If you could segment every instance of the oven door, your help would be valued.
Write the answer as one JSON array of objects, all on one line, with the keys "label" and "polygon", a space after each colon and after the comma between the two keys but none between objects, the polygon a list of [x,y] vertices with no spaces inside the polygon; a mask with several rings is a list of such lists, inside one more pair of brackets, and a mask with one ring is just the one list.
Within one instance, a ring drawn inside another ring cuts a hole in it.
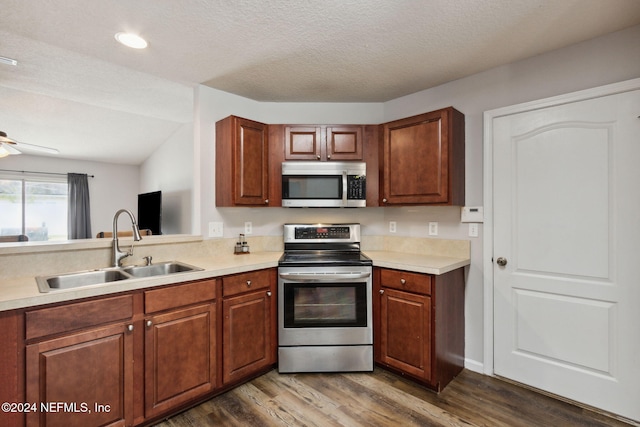
[{"label": "oven door", "polygon": [[372,295],[371,267],[345,267],[280,267],[279,272],[279,306],[278,310],[279,322],[279,346],[330,345],[354,345],[373,344],[371,303]]}]

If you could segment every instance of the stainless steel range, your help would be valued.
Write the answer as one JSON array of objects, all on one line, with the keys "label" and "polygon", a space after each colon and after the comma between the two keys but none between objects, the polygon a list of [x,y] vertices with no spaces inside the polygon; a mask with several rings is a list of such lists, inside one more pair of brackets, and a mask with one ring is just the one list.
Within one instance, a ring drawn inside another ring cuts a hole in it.
[{"label": "stainless steel range", "polygon": [[278,298],[279,346],[279,373],[304,372],[373,371],[372,282],[372,261],[360,252],[360,224],[284,224],[284,253],[279,262]]}]

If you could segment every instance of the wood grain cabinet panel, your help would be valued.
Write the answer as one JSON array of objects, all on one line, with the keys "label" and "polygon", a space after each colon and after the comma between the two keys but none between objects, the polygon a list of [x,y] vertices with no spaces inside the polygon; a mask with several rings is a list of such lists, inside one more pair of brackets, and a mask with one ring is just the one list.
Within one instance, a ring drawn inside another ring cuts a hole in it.
[{"label": "wood grain cabinet panel", "polygon": [[[242,380],[268,368],[276,362],[277,341],[276,336],[277,325],[275,288],[276,284],[275,268],[231,276],[223,278],[223,288],[226,295],[223,299],[223,362],[223,384],[228,385]],[[246,281],[252,281],[251,287],[247,286]]]},{"label": "wood grain cabinet panel", "polygon": [[428,296],[412,294],[391,289],[386,289],[382,295],[381,304],[381,317],[384,321],[380,332],[381,346],[381,362],[427,381],[431,381],[431,298]]},{"label": "wood grain cabinet panel", "polygon": [[216,383],[216,312],[214,302],[198,306],[174,310],[169,312],[145,318],[145,416],[149,418],[160,414],[170,409],[214,390]]},{"label": "wood grain cabinet panel", "polygon": [[374,274],[374,294],[379,295],[374,301],[374,353],[376,363],[380,365],[417,380],[440,392],[464,367],[464,269],[460,268],[441,275],[431,275],[390,269],[376,268]]},{"label": "wood grain cabinet panel", "polygon": [[320,161],[343,160],[364,160],[364,142],[363,138],[364,132],[364,126],[358,125],[327,125],[305,126],[290,126],[285,126],[285,141],[284,146],[285,152],[284,156],[285,160],[316,160]]},{"label": "wood grain cabinet panel", "polygon": [[38,411],[27,414],[27,426],[67,427],[102,426],[118,426],[131,425],[133,418],[133,335],[128,325],[124,323],[78,333],[65,337],[28,345],[26,349],[26,369],[27,373],[26,402],[54,405],[45,411],[38,407]]},{"label": "wood grain cabinet panel", "polygon": [[235,116],[230,116],[216,123],[216,206],[222,207],[243,206],[269,206],[269,169],[268,160],[269,156],[268,131],[268,125]]},{"label": "wood grain cabinet panel", "polygon": [[383,177],[381,199],[383,205],[435,204],[440,205],[464,205],[465,158],[464,129],[464,115],[451,107],[444,109],[394,121],[382,125],[382,173]]}]

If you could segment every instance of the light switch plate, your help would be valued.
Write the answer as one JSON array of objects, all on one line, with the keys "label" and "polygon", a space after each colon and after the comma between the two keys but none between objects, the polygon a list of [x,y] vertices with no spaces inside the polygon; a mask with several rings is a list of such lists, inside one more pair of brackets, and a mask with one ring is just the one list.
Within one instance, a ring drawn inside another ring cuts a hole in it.
[{"label": "light switch plate", "polygon": [[223,237],[223,223],[221,222],[209,222],[209,237]]},{"label": "light switch plate", "polygon": [[389,221],[389,232],[391,233],[395,233],[396,231],[396,221]]},{"label": "light switch plate", "polygon": [[252,234],[252,222],[245,222],[244,225],[244,233],[245,235],[249,235]]},{"label": "light switch plate", "polygon": [[461,223],[483,223],[483,216],[484,214],[482,206],[468,207],[466,206],[461,209]]},{"label": "light switch plate", "polygon": [[479,227],[478,223],[469,223],[469,237],[478,237],[478,231]]}]

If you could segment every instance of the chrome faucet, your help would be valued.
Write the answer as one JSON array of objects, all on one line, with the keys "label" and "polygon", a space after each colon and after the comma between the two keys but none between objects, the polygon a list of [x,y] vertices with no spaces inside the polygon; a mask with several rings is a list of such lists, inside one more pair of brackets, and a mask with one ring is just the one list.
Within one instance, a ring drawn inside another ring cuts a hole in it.
[{"label": "chrome faucet", "polygon": [[112,251],[113,267],[120,267],[123,259],[129,256],[133,256],[133,243],[130,251],[124,251],[120,250],[119,245],[117,230],[117,224],[118,218],[121,213],[127,213],[131,219],[133,231],[133,241],[140,241],[142,238],[140,234],[138,226],[133,215],[129,210],[125,209],[121,209],[116,212],[113,221],[113,246]]}]

